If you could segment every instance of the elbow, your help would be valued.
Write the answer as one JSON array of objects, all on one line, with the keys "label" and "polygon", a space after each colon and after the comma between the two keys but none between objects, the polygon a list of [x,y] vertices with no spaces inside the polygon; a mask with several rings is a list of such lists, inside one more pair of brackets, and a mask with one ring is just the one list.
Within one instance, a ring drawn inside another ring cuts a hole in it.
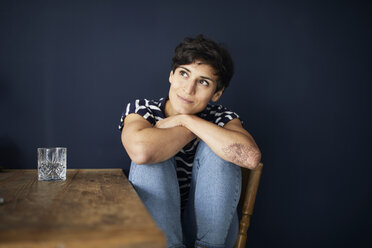
[{"label": "elbow", "polygon": [[138,165],[149,164],[149,160],[144,156],[138,155],[134,156],[130,156],[131,159],[133,163],[134,163]]},{"label": "elbow", "polygon": [[121,137],[121,144],[122,142],[124,148],[132,162],[139,165],[142,164],[150,164],[152,161],[153,157],[152,153],[149,148],[149,145],[145,142],[141,141],[140,139],[136,139],[131,136],[127,137],[125,135],[124,129],[123,129]]},{"label": "elbow", "polygon": [[250,155],[246,161],[245,165],[243,166],[251,170],[253,170],[257,168],[261,160],[261,153],[259,149],[257,148],[253,150],[252,150],[250,154]]},{"label": "elbow", "polygon": [[150,163],[152,158],[151,153],[148,149],[148,146],[142,143],[143,142],[134,141],[128,142],[128,140],[124,138],[123,132],[121,139],[123,146],[131,160],[133,162],[138,165],[146,164]]},{"label": "elbow", "polygon": [[132,161],[133,162],[138,165],[149,164],[152,162],[152,157],[150,153],[151,152],[148,152],[146,148],[140,146],[138,147],[137,147],[131,151],[129,152],[128,150],[128,154]]}]

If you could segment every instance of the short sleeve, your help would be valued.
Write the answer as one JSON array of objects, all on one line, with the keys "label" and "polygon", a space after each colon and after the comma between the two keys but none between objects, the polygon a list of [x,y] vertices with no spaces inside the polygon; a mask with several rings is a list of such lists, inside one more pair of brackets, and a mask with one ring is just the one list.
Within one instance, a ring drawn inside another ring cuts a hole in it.
[{"label": "short sleeve", "polygon": [[240,116],[236,113],[224,107],[220,106],[218,107],[223,107],[219,110],[222,111],[218,113],[218,116],[216,116],[215,123],[216,124],[219,126],[223,127],[225,125],[230,121],[234,119],[240,119]]},{"label": "short sleeve", "polygon": [[149,101],[145,99],[141,100],[137,99],[133,101],[128,103],[124,112],[122,113],[119,126],[119,130],[123,130],[122,129],[124,125],[124,120],[126,116],[130,114],[135,113],[140,115],[145,119],[152,125],[155,125],[155,119],[151,109],[150,109],[149,105]]},{"label": "short sleeve", "polygon": [[239,119],[243,124],[243,122],[238,114],[221,105],[208,105],[201,115],[201,117],[209,121],[214,123],[219,126],[223,127],[230,121],[234,119]]}]

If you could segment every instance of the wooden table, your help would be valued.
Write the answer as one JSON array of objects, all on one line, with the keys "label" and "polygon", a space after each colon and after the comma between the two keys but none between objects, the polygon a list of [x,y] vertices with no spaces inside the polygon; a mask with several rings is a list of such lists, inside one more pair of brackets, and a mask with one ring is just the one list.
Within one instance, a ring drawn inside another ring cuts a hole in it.
[{"label": "wooden table", "polygon": [[4,198],[4,203],[0,204],[0,247],[51,247],[60,248],[83,247],[134,247],[138,248],[143,247],[150,248],[165,247],[165,236],[155,224],[133,188],[123,173],[121,169],[67,169],[67,181],[38,181],[37,170],[7,170],[0,173],[0,197]]}]

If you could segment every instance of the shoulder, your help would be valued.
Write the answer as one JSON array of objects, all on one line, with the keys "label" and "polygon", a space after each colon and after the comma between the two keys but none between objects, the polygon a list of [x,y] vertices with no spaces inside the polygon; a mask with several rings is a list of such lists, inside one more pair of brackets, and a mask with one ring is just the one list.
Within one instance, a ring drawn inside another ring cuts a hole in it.
[{"label": "shoulder", "polygon": [[162,98],[158,100],[138,99],[136,99],[128,103],[126,109],[125,114],[127,115],[131,113],[146,112],[152,112],[161,111]]},{"label": "shoulder", "polygon": [[240,119],[240,117],[236,112],[232,111],[228,108],[221,105],[215,104],[208,104],[204,111],[201,113],[200,117],[216,124],[222,127],[230,121],[234,119]]},{"label": "shoulder", "polygon": [[163,100],[163,98],[157,100],[140,99],[136,99],[129,102],[126,107],[124,112],[122,114],[120,121],[119,127],[120,131],[123,127],[124,123],[124,118],[130,114],[137,114],[141,116],[148,121],[153,125],[155,125],[156,120],[161,117],[162,114],[161,107]]},{"label": "shoulder", "polygon": [[136,99],[129,102],[127,106],[129,106],[131,105],[137,109],[146,108],[154,108],[158,107],[159,103],[160,102],[156,100],[140,99]]}]

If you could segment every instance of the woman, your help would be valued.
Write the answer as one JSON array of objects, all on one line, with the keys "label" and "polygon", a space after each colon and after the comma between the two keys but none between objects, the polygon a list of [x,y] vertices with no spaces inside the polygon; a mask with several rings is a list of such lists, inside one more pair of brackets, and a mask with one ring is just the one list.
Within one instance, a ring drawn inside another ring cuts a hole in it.
[{"label": "woman", "polygon": [[237,237],[238,231],[237,205],[240,197],[241,183],[241,167],[253,169],[259,164],[261,154],[253,138],[243,127],[237,114],[220,105],[213,105],[209,102],[216,102],[228,86],[233,74],[233,62],[227,50],[215,42],[200,35],[195,38],[186,38],[176,47],[172,62],[172,69],[169,76],[170,87],[168,97],[157,100],[136,100],[128,104],[122,116],[119,128],[122,132],[122,143],[132,161],[129,176],[130,181],[157,224],[164,232],[167,238],[167,247],[232,247]]}]

